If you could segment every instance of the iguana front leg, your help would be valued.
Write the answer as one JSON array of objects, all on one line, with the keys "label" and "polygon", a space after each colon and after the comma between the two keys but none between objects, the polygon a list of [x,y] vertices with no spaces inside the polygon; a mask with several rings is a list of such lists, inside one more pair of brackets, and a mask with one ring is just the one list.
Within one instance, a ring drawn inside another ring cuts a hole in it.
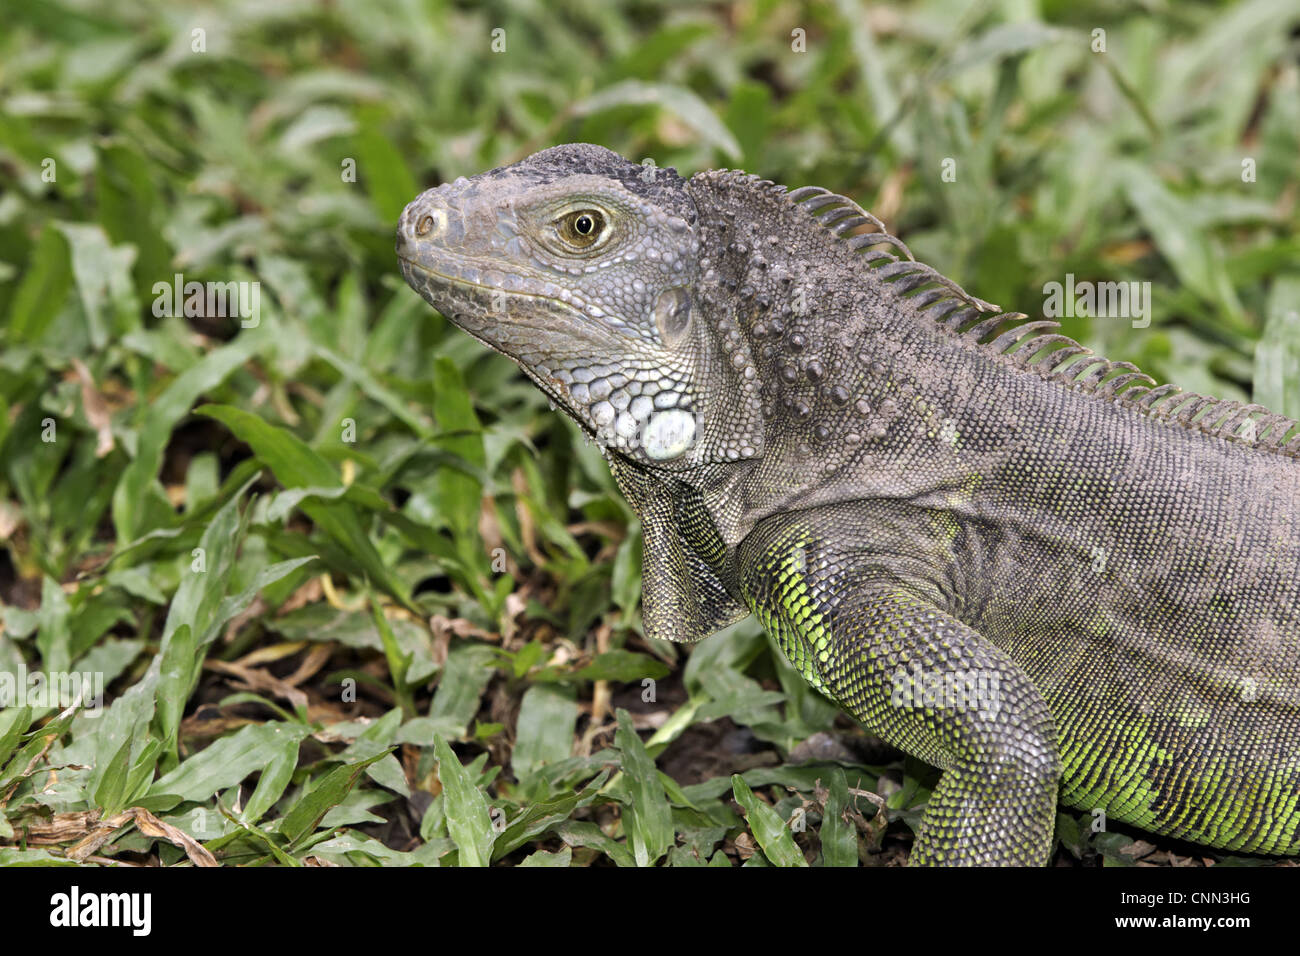
[{"label": "iguana front leg", "polygon": [[940,608],[924,583],[904,581],[886,562],[829,545],[808,512],[771,519],[754,531],[740,548],[742,587],[751,607],[807,679],[888,742],[944,770],[922,819],[909,862],[924,865],[1044,865],[1051,849],[1060,773],[1054,723],[1043,697],[1013,660],[980,634]]}]

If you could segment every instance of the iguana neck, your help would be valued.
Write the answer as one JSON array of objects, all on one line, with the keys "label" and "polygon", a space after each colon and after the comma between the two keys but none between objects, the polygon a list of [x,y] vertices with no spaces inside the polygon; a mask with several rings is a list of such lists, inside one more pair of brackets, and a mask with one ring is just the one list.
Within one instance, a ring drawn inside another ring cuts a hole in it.
[{"label": "iguana neck", "polygon": [[870,403],[871,379],[885,374],[885,367],[872,354],[897,321],[872,303],[872,289],[859,283],[852,266],[852,252],[826,230],[809,221],[807,213],[791,202],[782,187],[735,172],[709,172],[695,177],[689,185],[698,210],[703,255],[697,297],[704,313],[721,337],[754,368],[767,455],[810,457],[829,444],[857,444],[879,435],[887,423]]},{"label": "iguana neck", "polygon": [[[832,231],[821,226],[781,188],[738,172],[709,172],[690,181],[703,248],[696,299],[717,340],[755,370],[764,452],[749,470],[710,471],[705,496],[754,506],[739,525],[721,530],[732,541],[765,509],[758,499],[790,505],[821,483],[834,482],[842,469],[887,446],[915,448],[914,431],[942,429],[948,414],[942,406],[961,375],[958,346],[932,322],[920,322],[893,290],[860,266],[861,255]],[[907,485],[900,461],[885,456],[877,473],[882,493],[901,490]]]},{"label": "iguana neck", "polygon": [[[846,198],[812,186],[793,190],[735,171],[712,171],[695,176],[688,185],[700,219],[702,258],[698,297],[706,314],[728,323],[725,333],[738,336],[756,365],[768,471],[773,458],[800,460],[803,475],[817,465],[833,475],[843,445],[858,446],[885,440],[893,430],[959,427],[972,376],[1033,375],[1047,382],[1063,406],[1100,400],[1212,439],[1243,442],[1264,453],[1300,456],[1300,429],[1294,421],[1257,405],[1206,397],[1155,382],[1129,363],[1109,361],[1058,332],[1058,323],[1005,312],[971,294],[919,261],[878,220]],[[982,408],[981,422],[999,414],[1014,422],[1016,409]]]}]

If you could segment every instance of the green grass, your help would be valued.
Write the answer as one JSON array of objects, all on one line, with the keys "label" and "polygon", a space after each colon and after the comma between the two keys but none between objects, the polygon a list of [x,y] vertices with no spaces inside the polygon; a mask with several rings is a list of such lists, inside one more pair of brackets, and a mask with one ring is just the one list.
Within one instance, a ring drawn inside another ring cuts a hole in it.
[{"label": "green grass", "polygon": [[[738,166],[792,186],[815,183],[858,198],[931,263],[983,298],[1031,313],[1041,309],[1044,283],[1079,278],[1152,282],[1152,324],[1070,318],[1065,330],[1103,352],[1202,393],[1255,400],[1300,418],[1300,245],[1296,225],[1300,118],[1293,3],[1171,3],[1155,15],[1107,2],[855,4],[532,3],[132,4],[3,1],[0,44],[0,670],[102,673],[105,709],[96,716],[34,701],[0,711],[0,863],[565,865],[876,865],[902,862],[935,774],[873,740],[802,682],[751,620],[690,649],[646,642],[639,629],[640,530],[598,456],[517,372],[428,309],[397,275],[392,233],[400,208],[422,188],[566,141],[591,141],[686,172]],[[1089,815],[1062,813],[1058,863],[1200,862],[1225,855],[1127,832],[1091,833]],[[155,283],[260,282],[258,326],[219,314],[155,315]]]}]

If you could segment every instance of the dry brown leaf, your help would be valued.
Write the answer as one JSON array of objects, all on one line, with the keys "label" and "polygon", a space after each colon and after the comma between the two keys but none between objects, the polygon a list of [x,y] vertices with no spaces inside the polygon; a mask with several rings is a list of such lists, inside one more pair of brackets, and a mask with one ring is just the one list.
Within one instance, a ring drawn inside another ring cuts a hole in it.
[{"label": "dry brown leaf", "polygon": [[47,733],[45,741],[40,752],[32,757],[27,766],[18,776],[0,798],[0,809],[4,808],[24,779],[32,775],[35,771],[36,766],[44,759],[53,745],[60,735],[56,733]]},{"label": "dry brown leaf", "polygon": [[215,867],[219,864],[208,850],[183,831],[160,820],[150,812],[140,807],[133,807],[100,822],[95,829],[71,848],[67,854],[69,858],[84,862],[113,837],[120,828],[129,822],[133,822],[141,833],[151,838],[162,839],[184,850],[187,856],[194,865],[202,867]]},{"label": "dry brown leaf", "polygon": [[518,620],[523,614],[527,606],[527,599],[518,591],[513,591],[506,596],[504,607],[504,613],[502,619],[503,641],[508,644],[512,642],[519,628]]},{"label": "dry brown leaf", "polygon": [[575,537],[585,533],[589,533],[608,538],[616,543],[621,542],[626,535],[625,527],[612,521],[580,521],[567,526],[566,530]]},{"label": "dry brown leaf", "polygon": [[[594,682],[592,698],[592,718],[602,722],[606,715],[612,713],[611,703],[612,697],[609,681],[601,679]],[[603,654],[609,650],[612,630],[608,622],[603,621],[596,629],[596,635],[597,654]]]},{"label": "dry brown leaf", "polygon": [[186,738],[212,738],[219,737],[250,724],[259,723],[249,718],[236,716],[228,716],[224,714],[216,718],[201,718],[193,716],[184,719],[181,725],[181,737]]},{"label": "dry brown leaf", "polygon": [[81,384],[83,406],[88,420],[96,430],[97,438],[95,453],[96,458],[103,458],[114,449],[114,440],[111,427],[111,418],[104,397],[96,387],[90,372],[80,359],[72,358],[72,365]]},{"label": "dry brown leaf", "polygon": [[734,844],[735,848],[740,859],[747,860],[754,856],[757,851],[757,847],[751,835],[747,832],[742,832],[736,838]]},{"label": "dry brown leaf", "polygon": [[478,627],[468,620],[463,618],[451,618],[441,615],[435,615],[428,619],[429,628],[434,637],[436,642],[442,634],[451,635],[466,639],[471,638],[496,643],[501,641],[500,635],[492,633]]},{"label": "dry brown leaf", "polygon": [[8,501],[0,501],[0,541],[8,540],[19,527],[25,522],[21,510]]},{"label": "dry brown leaf", "polygon": [[99,820],[99,810],[56,813],[50,821],[39,821],[23,825],[26,841],[33,845],[44,845],[65,843],[70,840],[79,840],[92,832]]},{"label": "dry brown leaf", "polygon": [[71,859],[81,862],[101,848],[131,816],[128,812],[124,812],[103,820],[87,835],[67,851],[67,856]]},{"label": "dry brown leaf", "polygon": [[264,616],[268,609],[267,604],[259,594],[244,611],[236,615],[225,627],[222,640],[227,644],[232,643],[237,635],[247,624]]},{"label": "dry brown leaf", "polygon": [[244,667],[250,667],[280,660],[294,655],[307,646],[308,641],[295,641],[278,643],[258,648],[233,662]]},{"label": "dry brown leaf", "polygon": [[318,603],[323,599],[324,591],[323,586],[319,577],[312,577],[299,586],[280,606],[276,612],[276,616],[280,617],[310,604]]},{"label": "dry brown leaf", "polygon": [[288,701],[296,708],[306,708],[308,704],[307,695],[301,690],[270,674],[263,670],[244,667],[236,663],[213,660],[205,660],[203,665],[205,669],[225,674],[239,679],[245,686],[233,685],[238,689],[244,689],[267,692]]},{"label": "dry brown leaf", "polygon": [[1128,845],[1121,848],[1119,852],[1123,855],[1135,860],[1141,859],[1150,855],[1155,849],[1154,844],[1144,840],[1139,839]]},{"label": "dry brown leaf", "polygon": [[286,684],[296,687],[322,669],[330,659],[336,649],[334,644],[319,644],[314,646],[297,668],[294,673],[283,679]]},{"label": "dry brown leaf", "polygon": [[200,867],[218,867],[216,859],[208,850],[183,831],[160,820],[147,810],[136,806],[125,812],[133,816],[137,827],[144,835],[165,840],[182,849],[193,864]]},{"label": "dry brown leaf", "polygon": [[521,469],[516,469],[512,474],[512,486],[516,494],[515,503],[516,516],[520,527],[520,534],[527,554],[535,566],[542,567],[546,564],[546,559],[538,547],[536,537],[536,524],[526,502],[529,491],[526,477]]}]

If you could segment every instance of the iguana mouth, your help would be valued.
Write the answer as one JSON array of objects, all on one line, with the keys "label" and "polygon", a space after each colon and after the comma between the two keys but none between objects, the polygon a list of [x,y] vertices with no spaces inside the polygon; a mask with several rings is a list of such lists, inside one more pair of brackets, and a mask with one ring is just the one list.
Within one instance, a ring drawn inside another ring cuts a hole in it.
[{"label": "iguana mouth", "polygon": [[[585,314],[577,305],[560,297],[558,286],[554,296],[541,292],[507,288],[502,285],[482,282],[477,279],[433,268],[399,252],[400,264],[407,282],[411,283],[411,273],[417,273],[437,285],[458,288],[489,296],[499,294],[518,299],[526,299],[546,304],[546,310],[561,311],[574,320],[573,324],[563,329],[563,336],[615,351],[619,348],[608,328]],[[558,327],[551,314],[537,315],[543,310],[515,312],[493,310],[491,318],[483,321],[484,326],[499,326],[505,324],[524,329],[534,329],[540,332],[555,333]],[[458,327],[475,334],[467,325],[449,315]],[[429,288],[427,281],[415,287]],[[497,350],[509,355],[504,349],[494,346]],[[438,307],[429,297],[425,296],[426,300]],[[465,313],[456,313],[461,316],[468,317]]]},{"label": "iguana mouth", "polygon": [[[483,294],[502,292],[508,295],[536,299],[564,306],[562,302],[535,293],[513,292],[438,271],[413,260],[399,251],[399,263],[406,282],[418,289],[429,289],[429,282],[412,282],[412,276],[416,274],[441,285],[466,289]],[[451,309],[446,317],[477,342],[515,362],[552,402],[571,405],[572,401],[562,380],[542,376],[517,357],[463,322],[464,313]],[[589,437],[595,438],[595,430],[583,415],[574,419]],[[541,329],[546,327],[529,323],[513,322],[519,327]],[[422,292],[423,297],[441,311],[440,307]]]},{"label": "iguana mouth", "polygon": [[[488,295],[499,293],[520,298],[527,298],[546,302],[567,308],[566,304],[557,296],[553,297],[542,293],[510,289],[501,285],[486,283],[462,274],[436,269],[399,252],[399,260],[409,283],[409,273],[416,272],[441,285],[464,288]],[[505,312],[499,317],[518,326],[528,327],[531,323],[519,322],[517,316]],[[455,261],[448,258],[445,262],[452,263]],[[480,270],[469,269],[475,273]],[[581,318],[581,313],[574,312]]]}]

